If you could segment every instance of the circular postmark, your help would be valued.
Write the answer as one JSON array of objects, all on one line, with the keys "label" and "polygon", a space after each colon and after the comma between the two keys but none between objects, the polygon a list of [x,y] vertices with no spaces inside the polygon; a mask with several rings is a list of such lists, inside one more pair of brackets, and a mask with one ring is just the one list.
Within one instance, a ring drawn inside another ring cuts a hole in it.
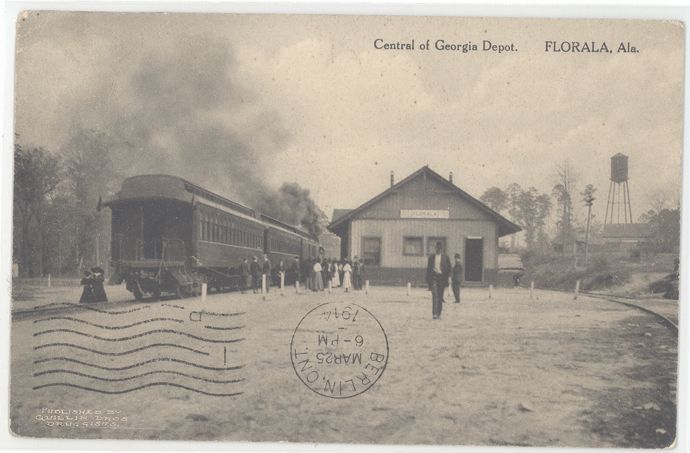
[{"label": "circular postmark", "polygon": [[291,358],[294,370],[301,381],[310,389],[320,395],[332,398],[350,398],[365,392],[375,384],[385,369],[388,358],[388,343],[385,331],[379,322],[368,310],[357,304],[341,302],[329,302],[320,305],[309,311],[301,320],[294,331],[291,343]]}]

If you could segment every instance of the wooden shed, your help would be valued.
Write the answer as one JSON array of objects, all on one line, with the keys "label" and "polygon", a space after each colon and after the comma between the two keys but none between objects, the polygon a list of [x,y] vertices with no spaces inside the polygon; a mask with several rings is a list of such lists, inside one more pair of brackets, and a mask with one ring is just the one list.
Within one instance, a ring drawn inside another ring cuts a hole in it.
[{"label": "wooden shed", "polygon": [[341,238],[341,252],[343,257],[364,259],[367,277],[372,283],[387,284],[403,284],[408,281],[418,285],[424,284],[427,256],[434,252],[435,244],[441,242],[447,254],[452,258],[456,252],[462,256],[466,284],[480,286],[495,282],[498,268],[498,238],[521,231],[518,226],[453,184],[452,178],[446,179],[426,166],[416,171],[396,184],[391,180],[391,187],[355,209],[348,210],[336,209],[328,229]]}]

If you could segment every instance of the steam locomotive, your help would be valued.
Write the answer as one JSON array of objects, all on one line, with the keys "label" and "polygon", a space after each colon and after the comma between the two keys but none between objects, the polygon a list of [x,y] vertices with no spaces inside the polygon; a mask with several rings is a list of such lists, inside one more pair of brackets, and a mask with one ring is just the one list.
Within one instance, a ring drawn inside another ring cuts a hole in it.
[{"label": "steam locomotive", "polygon": [[[112,210],[111,258],[115,283],[126,282],[126,287],[138,301],[147,296],[157,300],[164,293],[172,293],[181,298],[200,294],[202,284],[206,282],[209,288],[218,291],[240,288],[241,283],[239,268],[244,257],[251,261],[254,255],[262,262],[261,255],[267,254],[273,265],[272,281],[278,282],[277,264],[282,260],[286,269],[290,269],[297,257],[301,262],[320,253],[318,239],[313,235],[216,194],[183,179],[168,175],[142,175],[124,179],[120,191],[102,204]],[[296,275],[287,273],[286,284],[293,282]]]}]

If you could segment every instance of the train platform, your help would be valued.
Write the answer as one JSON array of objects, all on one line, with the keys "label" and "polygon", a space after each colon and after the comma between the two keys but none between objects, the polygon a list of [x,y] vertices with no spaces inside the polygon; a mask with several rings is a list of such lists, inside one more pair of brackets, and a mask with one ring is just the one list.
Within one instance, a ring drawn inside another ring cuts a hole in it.
[{"label": "train platform", "polygon": [[[266,295],[230,293],[210,294],[204,302],[199,298],[130,302],[106,286],[113,302],[13,318],[11,418],[22,421],[20,435],[59,437],[69,429],[71,437],[108,438],[287,441],[309,438],[319,442],[475,445],[510,445],[600,447],[664,447],[672,443],[675,435],[677,336],[654,316],[607,300],[535,289],[532,299],[528,289],[495,289],[491,295],[483,288],[464,289],[461,304],[445,303],[441,320],[431,320],[431,293],[421,288],[376,287],[365,292],[301,292],[286,288],[284,297],[274,288]],[[327,398],[313,392],[297,377],[291,361],[290,341],[301,319],[317,305],[333,301],[360,305],[370,311],[384,329],[389,347],[388,363],[381,378],[365,393],[346,399]],[[95,409],[112,411],[125,419],[114,426],[67,427],[50,424],[40,416],[51,409]],[[52,296],[33,295],[32,306],[49,305]],[[176,412],[169,411],[171,401],[178,403]]]}]

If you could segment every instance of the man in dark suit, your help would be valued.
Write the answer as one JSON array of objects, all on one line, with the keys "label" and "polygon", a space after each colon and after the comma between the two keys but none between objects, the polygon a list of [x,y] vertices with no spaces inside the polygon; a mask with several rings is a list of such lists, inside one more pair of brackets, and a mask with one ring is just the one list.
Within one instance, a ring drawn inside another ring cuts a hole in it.
[{"label": "man in dark suit", "polygon": [[455,263],[452,272],[452,279],[451,277],[452,285],[452,289],[455,300],[454,303],[460,303],[460,289],[462,281],[463,275],[462,277],[463,270],[461,262],[461,255],[457,252],[454,257],[455,259]]},{"label": "man in dark suit", "polygon": [[252,278],[252,285],[253,293],[257,293],[260,292],[261,284],[261,267],[258,262],[256,256],[254,256],[250,265],[250,267]]},{"label": "man in dark suit", "polygon": [[433,319],[440,319],[443,301],[443,294],[448,284],[449,278],[451,271],[451,265],[449,257],[443,251],[443,246],[441,242],[436,242],[436,253],[429,256],[427,268],[427,282],[432,293],[432,313]]},{"label": "man in dark suit", "polygon": [[291,267],[291,274],[294,278],[294,282],[298,282],[301,281],[300,275],[301,271],[301,268],[299,256],[295,256]]},{"label": "man in dark suit", "polygon": [[253,286],[252,284],[251,269],[247,259],[248,258],[244,258],[240,266],[240,285],[242,294],[244,294],[248,288],[248,287]]}]

